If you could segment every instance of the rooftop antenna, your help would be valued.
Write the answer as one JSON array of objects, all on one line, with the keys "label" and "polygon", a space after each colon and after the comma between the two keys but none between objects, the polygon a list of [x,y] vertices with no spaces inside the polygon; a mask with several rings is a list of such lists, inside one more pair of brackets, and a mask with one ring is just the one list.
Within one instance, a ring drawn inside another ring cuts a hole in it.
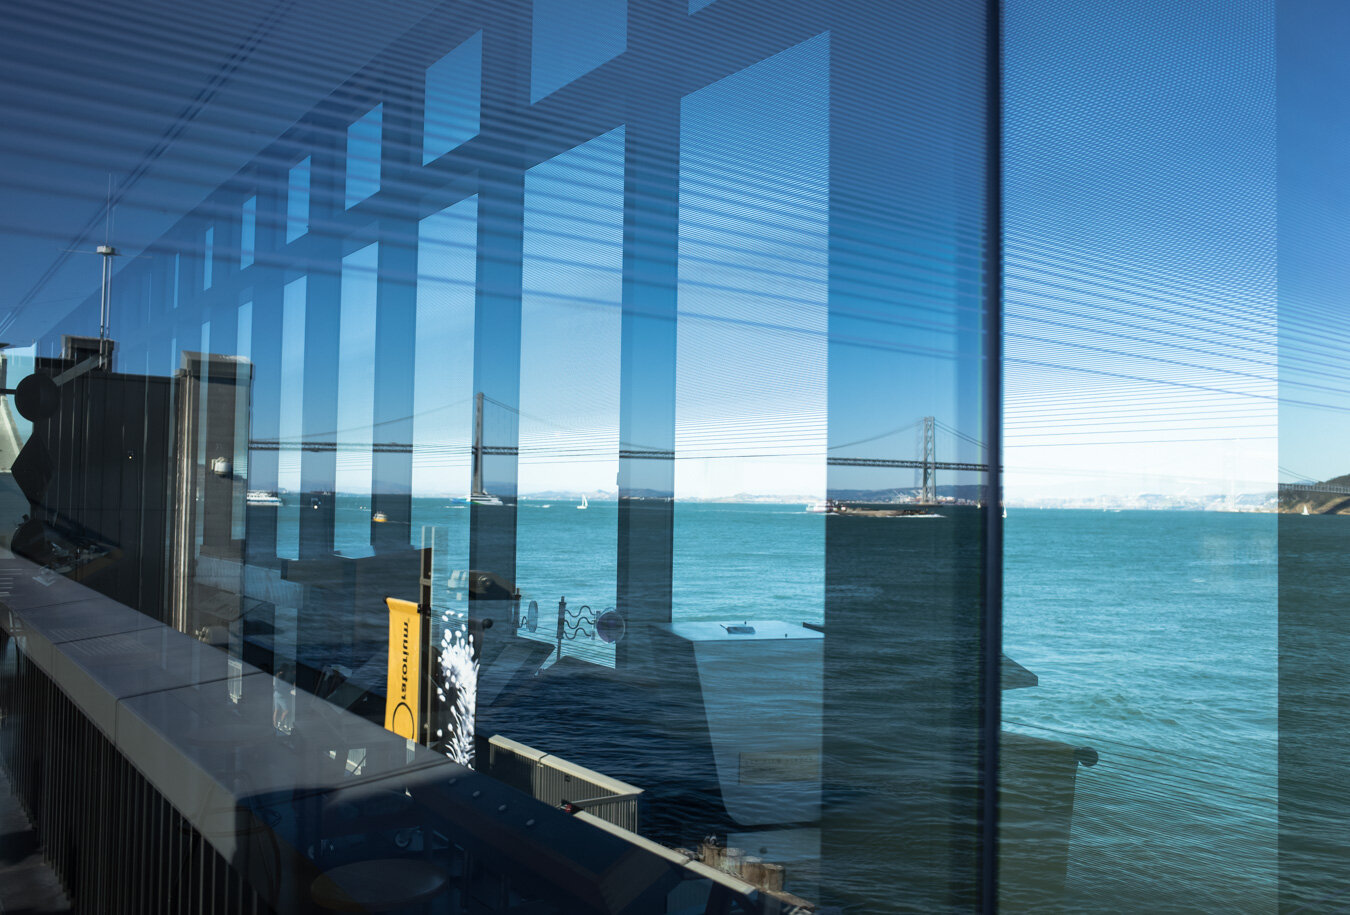
[{"label": "rooftop antenna", "polygon": [[105,242],[96,249],[102,257],[99,340],[99,367],[105,369],[109,368],[108,363],[106,343],[109,333],[111,301],[112,258],[118,256],[118,252],[111,244],[112,212],[112,175],[108,174],[107,199],[105,217]]},{"label": "rooftop antenna", "polygon": [[[105,210],[105,240],[94,252],[102,257],[98,354],[88,358],[57,376],[54,380],[58,386],[94,369],[111,370],[111,356],[108,345],[110,331],[112,258],[122,255],[111,243],[113,220],[113,175],[109,172]],[[72,253],[87,253],[67,248]]]}]

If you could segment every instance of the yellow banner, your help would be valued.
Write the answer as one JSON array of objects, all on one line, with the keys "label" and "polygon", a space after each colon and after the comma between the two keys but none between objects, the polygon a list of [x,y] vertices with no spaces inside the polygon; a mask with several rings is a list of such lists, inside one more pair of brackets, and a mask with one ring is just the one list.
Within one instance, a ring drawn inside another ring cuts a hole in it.
[{"label": "yellow banner", "polygon": [[422,620],[417,603],[390,597],[385,599],[389,610],[389,641],[387,694],[385,728],[404,738],[420,741],[419,724],[421,720],[420,697],[422,645]]}]

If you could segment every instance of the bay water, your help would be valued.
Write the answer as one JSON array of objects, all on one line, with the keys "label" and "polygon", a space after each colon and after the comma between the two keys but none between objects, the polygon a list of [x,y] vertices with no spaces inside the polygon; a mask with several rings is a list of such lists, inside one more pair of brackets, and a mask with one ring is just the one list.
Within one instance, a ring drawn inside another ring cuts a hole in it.
[{"label": "bay water", "polygon": [[1065,910],[1125,912],[1273,912],[1277,910],[1278,515],[1251,513],[1011,509],[1005,525],[1005,652],[1040,678],[1037,687],[1004,692],[1004,729],[1091,747],[1099,753],[1098,764],[1077,770]]},{"label": "bay water", "polygon": [[[1038,676],[1037,686],[1004,691],[1004,730],[1095,749],[1098,762],[1077,769],[1063,911],[1270,912],[1277,908],[1277,516],[1269,514],[1012,509],[1005,523],[1005,653]],[[676,503],[672,610],[677,621],[753,619],[824,623],[826,519],[798,504]],[[543,621],[553,620],[559,598],[597,610],[615,606],[617,502],[591,501],[585,511],[569,500],[523,500],[518,507],[516,583],[525,601],[538,600]],[[437,548],[435,578],[439,590],[453,568],[468,568],[468,508],[443,499],[417,499],[414,506],[414,532],[425,528]],[[339,496],[338,551],[358,555],[368,549],[369,510],[352,497]],[[612,665],[612,647],[579,639],[564,651]],[[1004,898],[1005,911],[1029,910],[1018,898]]]}]

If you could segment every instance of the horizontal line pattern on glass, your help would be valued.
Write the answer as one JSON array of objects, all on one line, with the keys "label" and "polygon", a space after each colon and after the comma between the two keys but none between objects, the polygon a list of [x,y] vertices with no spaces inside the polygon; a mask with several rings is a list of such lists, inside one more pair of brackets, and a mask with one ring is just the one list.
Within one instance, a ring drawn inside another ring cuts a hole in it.
[{"label": "horizontal line pattern on glass", "polygon": [[[197,384],[180,413],[195,434],[158,450],[180,455],[173,518],[202,531],[174,554],[175,617],[200,640],[264,663],[265,690],[217,696],[230,717],[257,712],[272,745],[304,744],[316,723],[294,720],[297,689],[325,693],[348,714],[384,723],[402,669],[384,598],[428,605],[427,743],[531,794],[537,776],[492,753],[496,734],[580,772],[583,767],[640,789],[639,831],[693,879],[603,874],[630,897],[522,878],[520,868],[592,845],[474,861],[504,900],[553,912],[698,910],[752,893],[785,910],[797,900],[862,910],[980,908],[993,874],[979,869],[981,769],[993,748],[984,702],[996,672],[982,652],[998,474],[985,449],[993,411],[984,382],[998,365],[988,166],[990,53],[985,0],[928,0],[900,5],[721,0],[691,9],[688,0],[409,3],[376,12],[345,2],[245,3],[241,8],[132,12],[102,32],[37,10],[23,11],[21,28],[57,50],[13,55],[12,71],[52,85],[11,103],[21,140],[0,139],[0,155],[51,154],[30,185],[61,218],[0,216],[0,227],[35,245],[0,327],[49,355],[93,313],[93,272],[51,250],[109,240],[121,251],[112,285],[115,374],[151,365],[165,386]],[[461,826],[521,843],[563,815],[522,797],[480,810],[434,810],[412,797],[425,825],[407,842],[295,842],[316,873],[380,849],[403,861],[445,860]],[[71,78],[92,42],[107,47],[111,101],[84,96]],[[337,745],[316,758],[335,779],[359,778],[375,761]],[[685,868],[691,846],[722,874]],[[251,425],[226,422],[226,408],[248,403]],[[633,843],[597,828],[591,842]]]},{"label": "horizontal line pattern on glass", "polygon": [[[1064,832],[1070,863],[1055,910],[1274,911],[1280,907],[1276,792],[1280,541],[1275,517],[1280,417],[1294,404],[1323,404],[1332,423],[1349,386],[1320,347],[1287,354],[1277,293],[1277,189],[1275,7],[1255,2],[1189,4],[1182,12],[1157,2],[1082,5],[1054,0],[1029,0],[1005,5],[1005,459],[1004,650],[1038,676],[1037,686],[1004,693],[1004,727],[1024,739],[1068,746],[1075,780],[1072,822]],[[1007,743],[1002,825],[1013,845],[1052,829],[1052,813],[1025,791],[1028,768]],[[1005,884],[1001,903],[1011,911],[1027,908],[1026,888]],[[1294,385],[1285,385],[1285,355],[1303,368]]]}]

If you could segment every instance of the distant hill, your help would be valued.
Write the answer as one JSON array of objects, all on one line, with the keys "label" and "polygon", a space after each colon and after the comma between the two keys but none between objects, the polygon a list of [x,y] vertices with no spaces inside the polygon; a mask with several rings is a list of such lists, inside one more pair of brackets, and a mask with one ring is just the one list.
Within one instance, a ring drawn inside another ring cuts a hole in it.
[{"label": "distant hill", "polygon": [[[877,490],[831,489],[829,493],[829,498],[841,501],[882,503],[916,501],[921,491],[913,487],[900,488]],[[980,484],[953,484],[937,486],[936,493],[940,499],[953,499],[971,502],[983,501],[985,497],[985,487]]]}]

